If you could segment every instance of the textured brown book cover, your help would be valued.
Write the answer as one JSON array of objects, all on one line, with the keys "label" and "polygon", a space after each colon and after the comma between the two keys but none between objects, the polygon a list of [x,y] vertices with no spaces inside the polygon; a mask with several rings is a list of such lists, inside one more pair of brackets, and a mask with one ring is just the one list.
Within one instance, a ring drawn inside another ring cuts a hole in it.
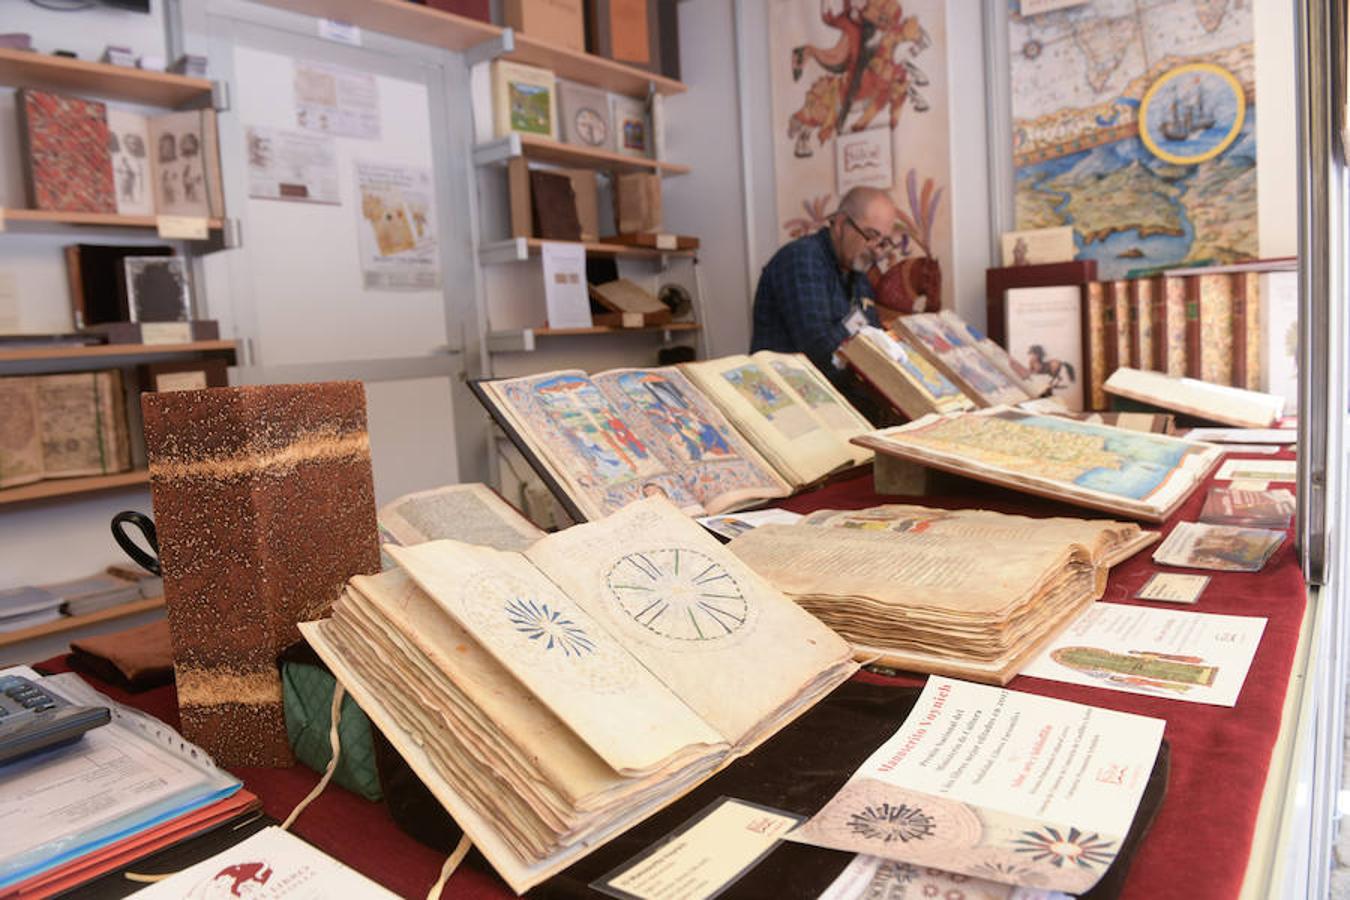
[{"label": "textured brown book cover", "polygon": [[1133,331],[1132,365],[1136,368],[1147,370],[1155,368],[1155,342],[1156,328],[1154,318],[1153,294],[1157,284],[1152,278],[1138,278],[1130,281],[1130,301]]},{"label": "textured brown book cover", "polygon": [[585,18],[582,0],[503,0],[504,23],[520,32],[542,40],[553,45],[580,53],[585,53]]},{"label": "textured brown book cover", "polygon": [[1230,272],[1210,275],[1191,276],[1198,284],[1197,293],[1198,305],[1199,378],[1210,383],[1224,385],[1235,385],[1233,368],[1235,351],[1234,332],[1234,277]]},{"label": "textured brown book cover", "polygon": [[1258,272],[1241,272],[1233,274],[1233,386],[1260,391],[1263,374],[1260,313],[1261,308],[1260,289],[1261,280]]},{"label": "textured brown book cover", "polygon": [[1134,321],[1131,313],[1130,296],[1130,283],[1127,279],[1110,282],[1110,297],[1114,312],[1116,327],[1114,338],[1116,349],[1117,366],[1130,366],[1134,357],[1134,342],[1133,337]]},{"label": "textured brown book cover", "polygon": [[614,177],[614,207],[616,231],[621,234],[661,232],[663,214],[660,176],[648,173],[622,173]]},{"label": "textured brown book cover", "polygon": [[106,109],[104,103],[21,88],[16,97],[31,207],[44,210],[117,213],[116,195],[111,164]]},{"label": "textured brown book cover", "polygon": [[1186,361],[1185,376],[1195,378],[1201,378],[1201,347],[1200,304],[1200,279],[1192,277],[1184,277],[1177,279],[1182,283],[1185,306],[1185,355]]},{"label": "textured brown book cover", "polygon": [[1186,279],[1182,277],[1158,276],[1154,297],[1154,312],[1157,331],[1156,355],[1158,360],[1157,371],[1179,377],[1188,375],[1187,346],[1188,341]]},{"label": "textured brown book cover", "polygon": [[1115,295],[1115,283],[1108,282],[1103,285],[1102,315],[1104,346],[1104,377],[1108,377],[1123,364],[1120,354],[1120,345],[1119,334],[1123,326],[1118,319],[1118,308]]},{"label": "textured brown book cover", "polygon": [[292,761],[284,720],[277,654],[299,638],[296,623],[324,616],[350,576],[380,571],[364,390],[357,382],[146,393],[142,398],[151,483],[183,733],[225,765],[289,765]]},{"label": "textured brown book cover", "polygon": [[1087,285],[1086,322],[1086,359],[1088,372],[1087,384],[1089,389],[1085,400],[1090,410],[1103,410],[1108,407],[1104,386],[1105,380],[1114,369],[1108,369],[1107,353],[1109,343],[1106,322],[1106,311],[1109,306],[1106,294],[1106,286],[1100,282],[1093,282]]},{"label": "textured brown book cover", "polygon": [[539,238],[551,240],[580,241],[582,232],[572,181],[568,175],[550,171],[530,170],[531,191],[535,233]]}]

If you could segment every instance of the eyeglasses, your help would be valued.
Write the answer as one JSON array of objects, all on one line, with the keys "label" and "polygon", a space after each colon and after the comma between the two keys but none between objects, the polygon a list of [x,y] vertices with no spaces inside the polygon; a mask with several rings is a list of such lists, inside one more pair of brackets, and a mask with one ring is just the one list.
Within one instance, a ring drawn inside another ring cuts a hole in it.
[{"label": "eyeglasses", "polygon": [[874,229],[864,229],[849,215],[845,213],[844,218],[847,224],[859,234],[869,246],[876,246],[884,250],[893,249],[896,245],[889,235],[884,234]]}]

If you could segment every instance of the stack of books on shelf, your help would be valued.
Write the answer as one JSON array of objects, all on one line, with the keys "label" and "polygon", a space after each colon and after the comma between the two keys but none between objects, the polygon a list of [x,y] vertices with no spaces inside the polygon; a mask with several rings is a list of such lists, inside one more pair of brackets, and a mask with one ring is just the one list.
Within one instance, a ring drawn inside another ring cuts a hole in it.
[{"label": "stack of books on shelf", "polygon": [[[734,539],[729,548],[747,565],[853,644],[858,657],[909,670],[1004,684],[1051,639],[1100,595],[1105,587],[1107,568],[1158,539],[1133,523],[1062,518],[1035,519],[979,510],[951,511],[895,504],[859,511],[821,510],[792,525],[763,525]],[[997,560],[996,572],[985,563]]]},{"label": "stack of books on shelf", "polygon": [[141,216],[221,217],[224,207],[215,110],[192,110],[147,116],[92,100],[23,88],[16,98],[29,201],[31,209]]},{"label": "stack of books on shelf", "polygon": [[752,357],[734,356],[675,367],[613,370],[590,376],[576,369],[472,384],[476,394],[574,519],[582,520],[602,517],[643,496],[662,495],[693,516],[715,514],[778,498],[871,459],[871,452],[848,442],[873,428],[803,355],[761,352]]}]

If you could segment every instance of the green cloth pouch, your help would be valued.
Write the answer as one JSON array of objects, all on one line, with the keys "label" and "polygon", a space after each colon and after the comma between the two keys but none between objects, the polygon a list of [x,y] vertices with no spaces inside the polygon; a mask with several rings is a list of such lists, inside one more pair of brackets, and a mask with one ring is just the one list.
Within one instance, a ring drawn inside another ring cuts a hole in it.
[{"label": "green cloth pouch", "polygon": [[[282,677],[285,719],[289,741],[297,759],[320,774],[325,771],[331,757],[330,734],[330,713],[336,681],[330,673],[316,665],[291,661],[282,664]],[[340,748],[339,761],[334,777],[336,783],[371,801],[381,801],[382,793],[377,770],[370,721],[349,694],[343,698],[339,726]]]}]

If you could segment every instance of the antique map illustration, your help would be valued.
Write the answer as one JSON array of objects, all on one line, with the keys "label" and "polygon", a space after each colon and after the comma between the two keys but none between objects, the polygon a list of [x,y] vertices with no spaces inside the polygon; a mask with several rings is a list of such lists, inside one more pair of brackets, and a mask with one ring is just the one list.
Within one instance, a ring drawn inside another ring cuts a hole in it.
[{"label": "antique map illustration", "polygon": [[1113,429],[1051,416],[1034,416],[1009,409],[985,416],[957,416],[940,418],[927,427],[906,431],[907,442],[1023,474],[1068,483],[1128,499],[1143,500],[1154,494],[1192,451],[1191,445],[1146,434]]},{"label": "antique map illustration", "polygon": [[1257,238],[1255,65],[1251,3],[1240,0],[1098,0],[1039,15],[1020,16],[1018,0],[1008,0],[1017,229],[1035,229],[1072,225],[1078,259],[1097,259],[1100,278],[1119,279],[1131,272],[1181,264],[1229,263],[1258,256]]}]

